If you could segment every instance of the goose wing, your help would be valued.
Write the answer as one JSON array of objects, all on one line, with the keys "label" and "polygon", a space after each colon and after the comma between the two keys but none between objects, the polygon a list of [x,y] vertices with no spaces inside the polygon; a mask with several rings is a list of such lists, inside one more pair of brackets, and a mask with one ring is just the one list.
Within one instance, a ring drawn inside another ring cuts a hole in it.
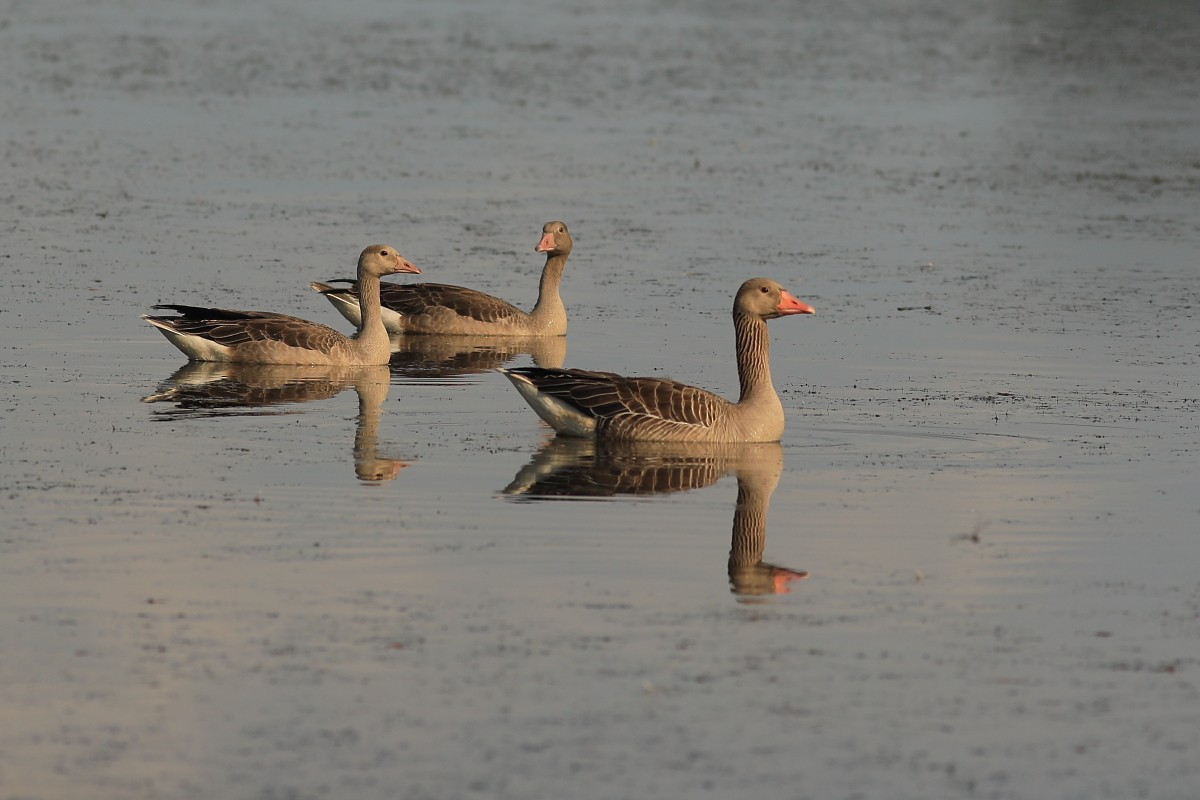
[{"label": "goose wing", "polygon": [[[526,312],[506,301],[476,290],[460,286],[436,283],[398,284],[380,281],[381,305],[405,317],[415,317],[428,314],[449,312],[468,319],[486,323],[516,323],[529,317]],[[326,283],[314,282],[310,285],[316,290],[326,295],[358,298],[357,280],[341,278],[330,280]],[[346,288],[332,286],[331,284],[348,284]]]},{"label": "goose wing", "polygon": [[598,424],[616,431],[648,425],[665,428],[679,426],[711,426],[722,414],[727,413],[728,401],[703,389],[667,379],[652,377],[627,377],[612,373],[572,369],[553,369],[528,367],[509,370],[525,377],[542,393],[553,397],[598,420]]},{"label": "goose wing", "polygon": [[381,283],[381,301],[382,305],[403,315],[413,317],[441,310],[448,310],[458,315],[477,321],[491,323],[515,322],[528,316],[525,312],[508,302],[476,290],[458,286],[434,283],[404,284]]},{"label": "goose wing", "polygon": [[158,309],[169,309],[180,313],[178,317],[147,317],[180,333],[197,336],[230,347],[255,342],[276,342],[293,347],[329,354],[338,343],[347,340],[344,335],[330,327],[291,316],[268,312],[243,311],[169,304],[153,306]]}]

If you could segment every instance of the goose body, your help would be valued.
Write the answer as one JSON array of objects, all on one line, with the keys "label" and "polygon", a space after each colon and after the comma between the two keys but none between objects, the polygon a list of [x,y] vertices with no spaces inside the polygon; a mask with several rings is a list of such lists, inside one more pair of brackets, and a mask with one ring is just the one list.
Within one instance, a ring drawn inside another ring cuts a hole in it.
[{"label": "goose body", "polygon": [[769,368],[766,320],[782,316],[815,313],[812,307],[796,299],[773,280],[756,277],[743,283],[735,297],[733,312],[737,361],[741,391],[738,402],[732,402],[703,389],[658,377],[627,377],[612,373],[575,369],[518,368],[501,370],[540,417],[563,436],[602,438],[623,441],[705,442],[778,442],[784,430],[784,410],[773,386]]},{"label": "goose body", "polygon": [[172,304],[156,305],[155,308],[177,311],[178,316],[142,316],[146,321],[158,328],[169,341],[194,361],[272,364],[347,365],[384,365],[390,358],[390,338],[381,318],[378,295],[380,275],[399,273],[419,273],[418,269],[388,245],[373,245],[363,250],[358,263],[358,284],[363,292],[365,312],[358,321],[358,332],[351,338],[327,326],[284,314],[256,311],[243,311]]},{"label": "goose body", "polygon": [[[474,289],[439,283],[402,284],[382,283],[380,291],[383,321],[389,333],[404,334],[481,335],[490,336],[563,336],[567,328],[566,310],[559,294],[559,285],[564,267],[572,248],[572,241],[564,222],[553,221],[544,224],[542,237],[534,251],[546,254],[547,259],[541,276],[538,300],[529,313],[508,302]],[[332,283],[351,283],[350,287],[334,287],[330,283],[312,282],[312,288],[324,295],[347,320],[357,324],[361,315],[358,283],[342,280]]]}]

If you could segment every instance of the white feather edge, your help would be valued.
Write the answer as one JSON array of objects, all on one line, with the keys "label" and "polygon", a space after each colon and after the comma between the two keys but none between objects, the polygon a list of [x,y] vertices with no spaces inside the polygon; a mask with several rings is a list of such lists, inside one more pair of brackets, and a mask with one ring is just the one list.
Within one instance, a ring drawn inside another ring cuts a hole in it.
[{"label": "white feather edge", "polygon": [[[361,325],[361,309],[357,298],[334,292],[323,292],[324,295],[341,315],[348,321],[356,326]],[[402,314],[382,305],[381,315],[385,328],[391,333],[403,332],[401,326]]]},{"label": "white feather edge", "polygon": [[578,438],[589,438],[594,436],[596,423],[595,419],[564,402],[551,396],[542,394],[528,378],[505,369],[497,369],[500,373],[505,375],[535,412],[560,435]]},{"label": "white feather edge", "polygon": [[230,361],[231,348],[199,336],[181,333],[173,329],[170,326],[144,314],[142,318],[159,329],[169,341],[193,360],[216,362],[226,362]]}]

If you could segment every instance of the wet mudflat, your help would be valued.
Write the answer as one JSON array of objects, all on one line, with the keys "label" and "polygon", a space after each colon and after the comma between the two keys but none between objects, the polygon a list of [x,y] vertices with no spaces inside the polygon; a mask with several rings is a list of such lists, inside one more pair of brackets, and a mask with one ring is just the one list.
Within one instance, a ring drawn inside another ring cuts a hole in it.
[{"label": "wet mudflat", "polygon": [[[639,797],[1193,797],[1200,778],[1200,582],[1198,246],[1200,242],[1200,14],[1187,2],[1135,8],[911,3],[817,4],[771,10],[745,4],[243,4],[52,3],[15,5],[0,14],[0,133],[5,157],[0,425],[0,798]],[[279,310],[349,329],[307,282],[346,275],[366,243],[391,242],[432,280],[480,287],[529,308],[536,292],[540,225],[563,218],[576,239],[563,286],[572,326],[565,342],[399,339],[387,371],[192,367],[138,316],[158,301]],[[773,276],[819,313],[772,322],[772,369],[789,418],[781,445],[698,450],[608,448],[555,441],[493,366],[544,362],[670,377],[735,394],[729,305],[741,279]]]}]

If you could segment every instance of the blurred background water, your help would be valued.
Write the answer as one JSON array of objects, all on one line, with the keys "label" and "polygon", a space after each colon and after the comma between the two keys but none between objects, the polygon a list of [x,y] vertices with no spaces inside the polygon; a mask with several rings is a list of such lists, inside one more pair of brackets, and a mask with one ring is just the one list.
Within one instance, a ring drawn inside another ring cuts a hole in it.
[{"label": "blurred background water", "polygon": [[[521,2],[172,4],[11,2],[0,13],[0,142],[4,156],[0,539],[0,797],[726,797],[758,791],[786,797],[1189,797],[1196,782],[1200,588],[1197,578],[1197,245],[1200,241],[1200,11],[1193,3],[839,3]],[[398,340],[389,374],[193,368],[138,316],[158,301],[276,310],[348,328],[307,283],[347,274],[366,243],[391,242],[433,281],[468,284],[529,308],[536,294],[540,225],[563,218],[576,241],[562,289],[572,325],[565,343]],[[781,447],[753,453],[615,453],[556,441],[493,367],[543,359],[634,374],[659,374],[735,395],[729,306],[738,283],[761,273],[817,307],[816,317],[772,322],[772,367],[789,419]]]}]

